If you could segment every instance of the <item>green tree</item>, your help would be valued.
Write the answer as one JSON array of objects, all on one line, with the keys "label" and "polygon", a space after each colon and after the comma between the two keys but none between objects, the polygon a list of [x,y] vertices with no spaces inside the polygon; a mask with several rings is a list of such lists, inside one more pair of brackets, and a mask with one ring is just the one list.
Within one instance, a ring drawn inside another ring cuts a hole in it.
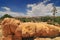
[{"label": "green tree", "polygon": [[1,19],[8,18],[6,17],[11,18],[12,18],[12,16],[7,14],[3,15],[1,18]]}]

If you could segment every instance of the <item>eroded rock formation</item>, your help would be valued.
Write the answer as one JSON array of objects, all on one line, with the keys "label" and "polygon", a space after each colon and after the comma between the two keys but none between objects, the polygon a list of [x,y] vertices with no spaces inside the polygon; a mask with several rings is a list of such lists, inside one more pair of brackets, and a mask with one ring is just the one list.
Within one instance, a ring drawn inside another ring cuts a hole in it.
[{"label": "eroded rock formation", "polygon": [[[2,25],[2,29],[3,29],[3,35],[5,39],[8,40],[8,39],[5,38],[9,38],[9,35],[10,35],[11,40],[22,40],[22,38],[25,38],[25,37],[34,37],[34,36],[37,36],[38,37],[38,36],[43,36],[43,37],[46,37],[47,36],[48,37],[58,36],[60,34],[60,27],[57,27],[58,26],[51,25],[43,22],[39,22],[39,23],[36,22],[35,24],[34,22],[25,22],[25,23],[21,23],[20,21],[13,18],[5,18],[2,22],[1,25]],[[9,40],[10,40],[10,39]]]},{"label": "eroded rock formation", "polygon": [[[11,39],[16,38],[18,40],[20,38],[16,36],[15,33],[16,28],[20,25],[20,21],[13,18],[5,18],[2,22],[1,24],[3,32],[4,39],[9,40],[7,39],[11,40],[8,38],[10,37]],[[12,38],[12,37],[13,37],[14,38]],[[16,39],[14,39],[14,40],[15,40]],[[10,36],[9,36],[9,35],[10,35]]]}]

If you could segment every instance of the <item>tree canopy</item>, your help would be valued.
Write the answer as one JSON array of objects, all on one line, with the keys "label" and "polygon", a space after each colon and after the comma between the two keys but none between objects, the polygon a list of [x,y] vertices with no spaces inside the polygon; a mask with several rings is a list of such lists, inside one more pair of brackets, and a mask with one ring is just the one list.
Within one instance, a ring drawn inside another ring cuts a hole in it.
[{"label": "tree canopy", "polygon": [[12,18],[12,16],[7,14],[3,15],[1,18],[1,19],[8,18],[6,17]]}]

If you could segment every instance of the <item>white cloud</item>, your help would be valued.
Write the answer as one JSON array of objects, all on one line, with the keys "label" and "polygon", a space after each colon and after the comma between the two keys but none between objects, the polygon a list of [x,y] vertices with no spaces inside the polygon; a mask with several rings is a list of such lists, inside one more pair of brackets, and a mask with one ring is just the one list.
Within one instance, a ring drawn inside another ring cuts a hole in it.
[{"label": "white cloud", "polygon": [[0,15],[2,16],[6,14],[8,14],[14,17],[15,17],[18,16],[16,17],[21,16],[26,16],[22,13],[15,12],[9,11],[4,11],[6,12],[0,11]]},{"label": "white cloud", "polygon": [[57,11],[56,16],[60,16],[60,7],[56,7]]},{"label": "white cloud", "polygon": [[35,4],[31,5],[33,4],[28,4],[27,7],[30,8],[28,7],[33,7],[37,5]]},{"label": "white cloud", "polygon": [[24,16],[24,14],[22,13],[14,12],[8,11],[2,12],[4,11],[0,11],[0,15],[3,16],[4,14],[8,14],[14,17],[19,16]]},{"label": "white cloud", "polygon": [[14,17],[19,16],[24,16],[26,15],[20,12],[12,12],[10,8],[6,7],[1,7],[7,11],[0,11],[0,16],[3,16],[4,14],[8,14]]},{"label": "white cloud", "polygon": [[6,7],[3,7],[1,8],[7,10],[5,11],[10,11],[10,8]]},{"label": "white cloud", "polygon": [[[46,5],[44,3],[48,2],[49,1],[51,0],[44,0],[44,1],[38,4],[28,4],[27,7],[28,7],[27,12],[26,14],[19,12],[15,12],[11,11],[11,9],[7,7],[1,7],[7,11],[0,11],[0,15],[3,16],[1,15],[8,14],[14,16],[31,16],[29,17],[36,16],[48,16],[46,15],[52,16],[52,12],[51,12],[53,8],[53,3],[50,3]],[[60,7],[55,7],[57,8],[57,12],[59,13],[56,13],[56,16],[60,16]],[[30,6],[32,8],[33,9],[29,10]]]},{"label": "white cloud", "polygon": [[[44,1],[38,4],[28,4],[27,6],[28,8],[31,7],[33,9],[31,10],[28,9],[27,11],[27,16],[32,16],[30,17],[35,16],[48,16],[46,15],[51,16],[52,16],[53,12],[52,13],[53,7],[53,3],[50,3],[46,5],[44,3],[48,2],[49,1],[51,0],[44,0]],[[57,11],[56,16],[60,16],[60,7],[56,7]]]},{"label": "white cloud", "polygon": [[60,7],[56,7],[57,9],[58,14],[60,11]]},{"label": "white cloud", "polygon": [[44,0],[43,3],[45,3],[51,0]]},{"label": "white cloud", "polygon": [[[53,7],[53,4],[52,3],[45,5],[44,2],[44,1],[38,4],[30,4],[32,5],[28,4],[27,6],[28,8],[31,7],[33,9],[31,10],[28,9],[27,11],[27,15],[30,16],[41,16],[52,15],[51,11]],[[48,0],[44,0],[46,1]]]}]

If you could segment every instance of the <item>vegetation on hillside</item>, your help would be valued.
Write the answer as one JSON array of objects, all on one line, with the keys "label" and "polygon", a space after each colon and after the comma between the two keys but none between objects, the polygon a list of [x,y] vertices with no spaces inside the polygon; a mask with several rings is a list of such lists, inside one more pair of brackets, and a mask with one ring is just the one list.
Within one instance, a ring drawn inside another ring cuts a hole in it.
[{"label": "vegetation on hillside", "polygon": [[12,16],[7,14],[3,15],[0,19],[3,19],[7,17],[12,18]]},{"label": "vegetation on hillside", "polygon": [[[30,21],[35,22],[48,22],[52,23],[54,19],[54,23],[56,23],[60,24],[60,16],[58,16],[54,18],[50,16],[45,16],[43,17],[31,17],[25,18],[27,17],[20,17],[18,18],[14,17],[17,19],[21,20],[23,22],[32,22]],[[6,14],[0,18],[1,19],[3,19],[7,17],[12,18],[12,16],[7,14]]]}]

